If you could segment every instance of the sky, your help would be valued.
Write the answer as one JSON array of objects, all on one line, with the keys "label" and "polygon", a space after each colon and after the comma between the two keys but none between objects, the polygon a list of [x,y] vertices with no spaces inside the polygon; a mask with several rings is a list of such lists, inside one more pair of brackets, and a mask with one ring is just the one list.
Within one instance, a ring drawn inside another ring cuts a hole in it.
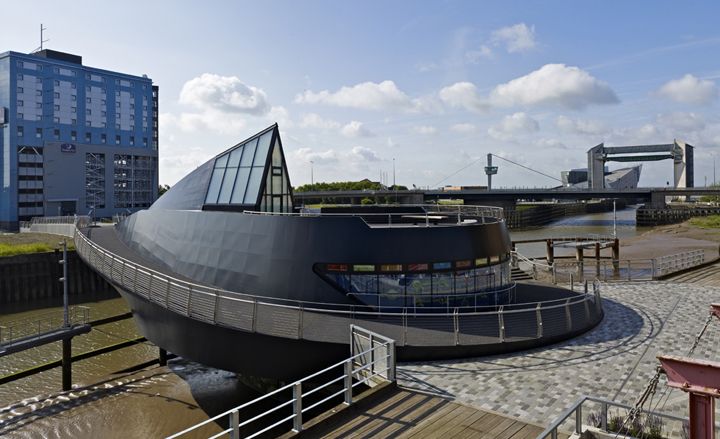
[{"label": "sky", "polygon": [[[0,49],[29,53],[39,46],[39,23],[47,27],[45,47],[81,55],[85,65],[137,75],[146,74],[160,87],[160,183],[171,185],[218,153],[274,123],[279,123],[292,184],[369,178],[393,184],[393,166],[396,183],[409,186],[484,185],[485,157],[489,152],[558,178],[562,170],[587,166],[586,150],[602,142],[607,146],[670,143],[677,138],[695,146],[695,186],[713,183],[715,158],[720,149],[720,30],[718,1],[482,1],[183,1],[63,2],[30,0],[3,4]],[[495,187],[550,187],[560,182],[495,158],[499,171],[493,182]],[[671,161],[644,162],[640,186],[664,186],[673,179]],[[611,170],[627,165],[609,162]]]}]

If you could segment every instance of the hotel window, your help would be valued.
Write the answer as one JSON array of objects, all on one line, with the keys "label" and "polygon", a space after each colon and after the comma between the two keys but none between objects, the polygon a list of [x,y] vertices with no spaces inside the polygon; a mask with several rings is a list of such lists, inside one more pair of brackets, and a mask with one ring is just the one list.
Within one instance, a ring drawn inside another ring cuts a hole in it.
[{"label": "hotel window", "polygon": [[35,81],[37,84],[41,84],[42,82],[42,78],[38,77],[35,77]]},{"label": "hotel window", "polygon": [[58,87],[60,86],[60,82],[59,80],[55,80],[54,82],[54,86]]},{"label": "hotel window", "polygon": [[71,89],[76,89],[76,85],[73,81],[71,84]]},{"label": "hotel window", "polygon": [[54,95],[54,99],[59,99],[60,97],[60,96],[59,92],[55,92]]},{"label": "hotel window", "polygon": [[121,143],[121,139],[120,135],[116,135],[115,138],[115,144],[118,145]]},{"label": "hotel window", "polygon": [[36,90],[35,94],[37,98],[38,97],[42,97],[42,91],[40,90]]},{"label": "hotel window", "polygon": [[72,141],[76,141],[77,139],[77,135],[76,131],[71,131],[71,139]]},{"label": "hotel window", "polygon": [[86,103],[89,104],[93,103],[92,102],[92,98],[88,97],[86,99]]},{"label": "hotel window", "polygon": [[85,134],[85,141],[86,143],[90,143],[91,141],[91,133],[87,132]]},{"label": "hotel window", "polygon": [[53,120],[55,124],[61,123],[60,122],[59,117],[54,117]]},{"label": "hotel window", "polygon": [[24,101],[20,100],[17,101],[17,106],[19,107],[23,107],[24,105]]},{"label": "hotel window", "polygon": [[25,78],[24,77],[22,73],[18,73],[17,76],[17,80],[21,81]]},{"label": "hotel window", "polygon": [[22,126],[18,126],[17,129],[17,136],[20,137],[24,136],[24,127]]},{"label": "hotel window", "polygon": [[132,103],[130,105],[130,110],[134,110],[135,109],[135,105],[136,104]]},{"label": "hotel window", "polygon": [[36,138],[42,138],[42,128],[36,128]]},{"label": "hotel window", "polygon": [[23,61],[17,61],[17,67],[22,68],[24,67],[24,65]]},{"label": "hotel window", "polygon": [[101,111],[101,117],[106,117],[106,111]]},{"label": "hotel window", "polygon": [[75,95],[71,95],[71,100],[72,102],[76,102],[77,100],[77,96]]},{"label": "hotel window", "polygon": [[133,146],[134,146],[135,142],[135,138],[136,137],[132,136],[130,138],[130,145]]},{"label": "hotel window", "polygon": [[53,132],[53,136],[55,140],[59,140],[60,136],[60,130],[58,129],[54,129]]},{"label": "hotel window", "polygon": [[86,111],[86,115],[89,116],[92,114],[92,110],[91,109],[87,109]]},{"label": "hotel window", "polygon": [[20,94],[24,93],[24,91],[23,87],[17,87],[17,93],[21,93]]},{"label": "hotel window", "polygon": [[38,102],[36,104],[36,109],[42,109],[42,103]]},{"label": "hotel window", "polygon": [[54,111],[58,111],[60,110],[60,106],[58,105],[54,105]]},{"label": "hotel window", "polygon": [[87,85],[86,88],[86,92],[89,92],[87,93],[91,92],[91,86]]},{"label": "hotel window", "polygon": [[106,104],[106,100],[102,99],[104,100],[101,100],[101,105],[105,106]]},{"label": "hotel window", "polygon": [[91,121],[87,120],[86,121],[86,127],[91,127]]},{"label": "hotel window", "polygon": [[101,134],[101,143],[104,144],[106,143],[106,134]]},{"label": "hotel window", "polygon": [[130,131],[134,131],[135,130],[135,126],[134,125],[130,125]]},{"label": "hotel window", "polygon": [[77,112],[77,107],[71,107],[71,112],[74,114],[78,113]]},{"label": "hotel window", "polygon": [[145,136],[143,139],[143,146],[145,146],[146,148],[147,144],[147,139]]},{"label": "hotel window", "polygon": [[71,123],[72,125],[76,125],[77,123],[77,119],[71,119]]}]

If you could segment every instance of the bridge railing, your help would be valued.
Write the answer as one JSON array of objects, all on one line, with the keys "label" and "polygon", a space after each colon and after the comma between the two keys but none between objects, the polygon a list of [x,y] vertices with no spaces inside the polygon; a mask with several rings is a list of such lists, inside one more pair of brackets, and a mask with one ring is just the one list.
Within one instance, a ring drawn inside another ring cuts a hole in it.
[{"label": "bridge railing", "polygon": [[[38,335],[60,329],[64,326],[64,316],[62,311],[44,313],[30,319],[24,319],[3,323],[0,327],[0,345],[21,339]],[[83,306],[74,306],[69,308],[69,326],[87,324],[89,321],[90,308]]]},{"label": "bridge railing", "polygon": [[[290,430],[297,432],[303,431],[303,424],[313,410],[317,411],[324,407],[332,407],[341,401],[348,406],[353,404],[353,397],[361,385],[372,387],[382,382],[395,382],[395,345],[393,340],[355,325],[350,325],[350,356],[344,360],[299,380],[286,385],[264,395],[170,436],[166,439],[174,439],[184,437],[207,437],[216,438],[227,434],[233,439],[245,438],[250,439],[272,431],[278,433]],[[223,419],[228,419],[228,427],[220,432],[213,435],[207,433],[211,425]],[[266,406],[274,400],[275,404],[259,413],[255,409],[262,405]]]},{"label": "bridge railing", "polygon": [[593,326],[603,316],[599,285],[594,285],[594,289],[565,299],[543,302],[519,303],[475,309],[456,307],[435,312],[424,312],[419,308],[397,307],[389,311],[378,311],[371,307],[294,301],[247,295],[192,283],[171,277],[110,253],[87,238],[83,233],[77,232],[75,236],[76,249],[82,259],[113,284],[174,312],[193,319],[220,326],[285,338],[337,343],[347,342],[349,324],[358,324],[395,339],[398,345],[433,346],[494,344],[514,341],[557,337]]}]

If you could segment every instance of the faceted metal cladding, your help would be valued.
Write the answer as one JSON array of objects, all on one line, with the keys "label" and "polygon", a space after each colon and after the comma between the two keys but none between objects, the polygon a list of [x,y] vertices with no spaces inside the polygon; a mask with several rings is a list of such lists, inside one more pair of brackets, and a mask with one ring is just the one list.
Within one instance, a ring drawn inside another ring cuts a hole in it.
[{"label": "faceted metal cladding", "polygon": [[[551,343],[585,331],[602,320],[600,294],[579,294],[557,288],[524,285],[516,287],[509,277],[510,238],[500,210],[475,206],[413,206],[335,207],[293,210],[290,183],[277,124],[272,126],[203,164],[179,182],[147,210],[129,216],[113,230],[89,230],[86,241],[76,237],[79,253],[114,285],[129,302],[142,332],[153,342],[179,355],[220,368],[273,377],[296,377],[345,354],[347,337],[343,335],[350,323],[362,320],[369,328],[397,340],[401,359],[447,358],[510,351]],[[289,354],[300,361],[292,365],[285,364]],[[259,354],[248,358],[248,349]]]}]

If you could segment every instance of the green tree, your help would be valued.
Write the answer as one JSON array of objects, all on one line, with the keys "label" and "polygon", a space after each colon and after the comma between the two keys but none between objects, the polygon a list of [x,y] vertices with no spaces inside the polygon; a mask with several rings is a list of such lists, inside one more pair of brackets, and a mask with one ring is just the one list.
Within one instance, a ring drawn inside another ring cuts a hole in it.
[{"label": "green tree", "polygon": [[158,198],[161,196],[170,189],[170,186],[168,185],[159,185],[158,188]]}]

